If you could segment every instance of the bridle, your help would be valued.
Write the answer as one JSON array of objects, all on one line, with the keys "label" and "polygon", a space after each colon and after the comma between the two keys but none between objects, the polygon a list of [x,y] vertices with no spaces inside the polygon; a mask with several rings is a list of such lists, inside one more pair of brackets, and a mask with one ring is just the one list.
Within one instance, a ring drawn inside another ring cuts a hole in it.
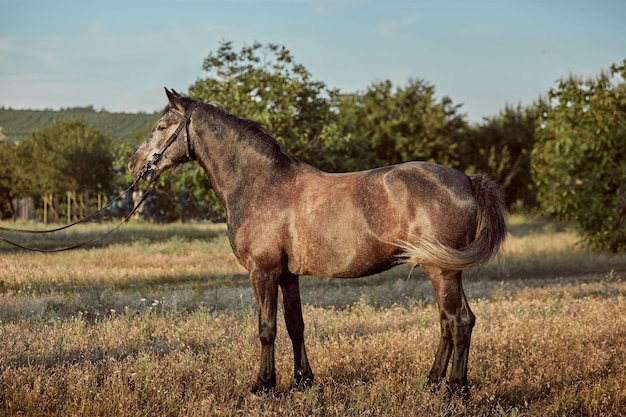
[{"label": "bridle", "polygon": [[[154,154],[154,161],[146,163],[143,170],[139,173],[131,185],[108,204],[96,212],[89,215],[84,218],[69,224],[58,228],[46,230],[37,230],[21,229],[0,227],[0,231],[16,233],[31,234],[43,234],[61,231],[91,219],[107,209],[133,189],[139,181],[161,161],[165,157],[164,153],[176,140],[184,128],[186,129],[185,141],[186,143],[186,155],[189,161],[195,160],[196,156],[190,141],[189,126],[191,120],[191,116],[198,104],[193,101],[184,114],[172,108],[169,109],[177,116],[182,119],[178,127],[168,139],[162,151]],[[103,234],[82,242],[62,248],[48,249],[33,248],[14,241],[3,236],[0,236],[0,241],[4,242],[21,249],[37,252],[45,252],[45,253],[66,251],[82,247],[100,240],[116,231],[126,222],[130,219],[144,201],[148,195],[155,187],[158,176],[151,179],[150,185],[143,195],[141,199],[116,227]]]},{"label": "bridle", "polygon": [[[153,166],[157,166],[160,161],[165,157],[165,152],[176,140],[184,128],[186,130],[185,135],[185,139],[186,145],[185,149],[187,158],[190,162],[196,159],[196,155],[192,147],[190,139],[189,128],[192,114],[197,106],[197,102],[192,102],[186,110],[184,114],[172,108],[168,109],[182,120],[175,131],[171,134],[161,152],[153,154],[154,160],[145,164],[144,169],[140,172],[139,176],[142,177],[153,169]],[[158,176],[153,178],[151,182],[157,181]]]}]

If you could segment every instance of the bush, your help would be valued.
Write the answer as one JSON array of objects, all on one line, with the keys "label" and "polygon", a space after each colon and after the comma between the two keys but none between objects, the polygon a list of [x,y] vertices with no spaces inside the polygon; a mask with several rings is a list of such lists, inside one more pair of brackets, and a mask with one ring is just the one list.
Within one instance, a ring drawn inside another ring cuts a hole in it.
[{"label": "bush", "polygon": [[536,131],[531,167],[533,178],[537,188],[537,196],[543,213],[554,216],[559,219],[573,222],[586,245],[590,248],[615,252],[626,249],[626,162],[624,158],[626,152],[626,60],[620,65],[613,65],[610,72],[602,74],[594,79],[583,80],[573,77],[560,82],[558,88],[550,91],[549,102],[542,111]]}]

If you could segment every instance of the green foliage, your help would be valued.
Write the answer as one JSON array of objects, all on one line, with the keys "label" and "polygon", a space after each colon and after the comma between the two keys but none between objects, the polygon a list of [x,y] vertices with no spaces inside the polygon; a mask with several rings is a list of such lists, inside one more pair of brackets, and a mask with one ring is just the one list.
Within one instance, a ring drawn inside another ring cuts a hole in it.
[{"label": "green foliage", "polygon": [[487,173],[503,187],[508,207],[523,208],[535,207],[536,203],[535,189],[530,172],[530,155],[533,148],[537,106],[523,108],[519,105],[515,108],[507,105],[503,111],[496,116],[484,119],[483,123],[471,129],[468,133],[467,139],[461,142],[462,152],[466,170],[470,173]]},{"label": "green foliage", "polygon": [[109,137],[101,133],[93,126],[78,120],[55,121],[51,127],[38,130],[30,136],[16,149],[20,163],[18,173],[24,184],[23,193],[31,195],[44,195],[48,193],[64,193],[68,191],[82,192],[112,192],[112,164],[113,160],[112,141]]},{"label": "green foliage", "polygon": [[536,132],[536,141],[532,156],[532,172],[543,212],[561,219],[574,222],[585,243],[590,247],[599,250],[618,251],[626,248],[626,148],[626,60],[620,64],[612,66],[610,73],[604,73],[594,79],[583,80],[573,77],[560,81],[558,88],[551,90],[549,94],[550,102],[543,110]]},{"label": "green foliage", "polygon": [[192,97],[216,103],[221,107],[237,115],[261,122],[272,136],[287,146],[291,153],[308,162],[324,167],[329,164],[324,159],[324,144],[328,142],[327,136],[336,132],[324,128],[332,116],[329,101],[337,92],[327,89],[323,82],[314,80],[304,66],[295,62],[290,52],[283,46],[272,44],[263,45],[257,42],[249,46],[245,46],[238,52],[234,51],[231,42],[222,42],[216,53],[210,53],[204,62],[203,68],[209,75],[190,86],[189,93]]},{"label": "green foliage", "polygon": [[457,167],[461,165],[457,146],[460,135],[466,128],[466,123],[457,112],[459,105],[454,105],[448,96],[436,101],[434,87],[421,80],[410,80],[407,86],[394,88],[390,80],[373,84],[362,94],[353,94],[341,96],[337,101],[340,127],[343,136],[352,138],[354,144],[352,157],[356,159],[360,169],[414,160],[425,160]]},{"label": "green foliage", "polygon": [[13,143],[5,140],[0,141],[0,161],[3,161],[0,165],[0,218],[13,217],[13,208],[11,203],[16,190],[17,183],[16,170],[17,161],[16,156],[16,151],[17,149]]},{"label": "green foliage", "polygon": [[214,221],[226,221],[225,211],[219,202],[204,172],[195,164],[181,165],[173,171],[165,173],[158,180],[158,186],[144,204],[142,212],[153,221],[160,223],[166,223],[176,221],[185,221],[195,219],[210,219]]}]

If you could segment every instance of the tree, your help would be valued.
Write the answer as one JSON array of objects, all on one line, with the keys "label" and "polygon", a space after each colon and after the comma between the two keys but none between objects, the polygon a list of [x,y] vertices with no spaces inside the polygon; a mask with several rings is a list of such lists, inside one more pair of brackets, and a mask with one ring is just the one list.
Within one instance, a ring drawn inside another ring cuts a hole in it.
[{"label": "tree", "polygon": [[94,192],[112,193],[113,174],[112,165],[113,159],[112,140],[107,136],[99,132],[95,127],[80,120],[60,120],[54,122],[52,126],[38,130],[26,139],[18,148],[18,157],[21,162],[19,173],[25,184],[20,190],[23,195],[39,196],[51,193],[64,193],[68,191],[74,191],[79,193]]},{"label": "tree", "polygon": [[535,147],[532,154],[532,173],[537,189],[537,196],[543,212],[562,220],[571,221],[575,224],[584,242],[593,249],[615,251],[626,250],[626,60],[620,64],[612,65],[610,72],[605,72],[595,78],[584,80],[572,76],[559,82],[558,87],[549,91],[550,103],[543,109],[535,137]]},{"label": "tree", "polygon": [[508,105],[496,116],[484,119],[482,124],[476,126],[469,130],[466,137],[461,143],[463,163],[465,170],[469,173],[477,172],[489,174],[493,178],[502,186],[509,207],[518,207],[531,208],[536,206],[536,194],[530,171],[530,155],[533,148],[537,109],[537,105],[523,108],[519,105],[515,108]]},{"label": "tree", "polygon": [[0,218],[11,218],[14,216],[14,212],[12,202],[16,192],[17,181],[16,172],[16,146],[11,142],[7,140],[0,140],[0,161],[3,161],[0,165]]},{"label": "tree", "polygon": [[332,120],[333,116],[329,99],[336,95],[336,91],[328,89],[323,82],[314,80],[304,66],[295,62],[290,52],[283,46],[270,43],[266,45],[256,42],[249,46],[243,46],[239,52],[234,51],[232,42],[223,41],[215,53],[211,53],[204,61],[203,68],[209,75],[198,81],[188,89],[191,97],[213,102],[230,112],[262,123],[270,134],[287,147],[291,153],[306,161],[322,167],[328,167],[329,163],[324,158],[324,145],[339,139],[334,136],[335,130],[326,127]]},{"label": "tree", "polygon": [[466,123],[457,112],[459,106],[453,104],[451,99],[444,97],[438,101],[435,97],[435,90],[433,86],[421,80],[413,79],[404,87],[394,87],[390,80],[372,84],[363,94],[353,94],[340,97],[338,101],[339,121],[341,128],[341,135],[360,145],[351,147],[357,152],[361,162],[360,169],[414,160],[425,160],[458,167],[460,162],[457,146],[460,134],[467,128]]}]

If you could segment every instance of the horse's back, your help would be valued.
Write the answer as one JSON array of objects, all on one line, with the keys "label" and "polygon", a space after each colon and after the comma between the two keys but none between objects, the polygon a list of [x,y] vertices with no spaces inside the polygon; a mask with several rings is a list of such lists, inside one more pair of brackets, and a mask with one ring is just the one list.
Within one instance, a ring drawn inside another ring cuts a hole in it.
[{"label": "horse's back", "polygon": [[427,162],[416,161],[390,166],[385,175],[385,184],[389,187],[395,187],[406,188],[411,191],[412,199],[416,197],[424,203],[437,201],[441,198],[448,202],[455,201],[461,203],[473,199],[473,192],[470,180],[466,175],[455,169],[445,166]]}]

